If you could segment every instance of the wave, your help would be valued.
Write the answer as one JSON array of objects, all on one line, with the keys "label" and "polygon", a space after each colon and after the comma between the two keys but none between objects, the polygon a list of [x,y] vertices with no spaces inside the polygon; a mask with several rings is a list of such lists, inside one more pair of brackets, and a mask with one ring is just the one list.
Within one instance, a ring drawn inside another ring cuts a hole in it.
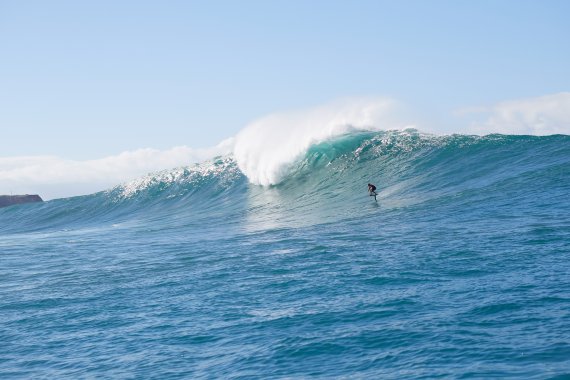
[{"label": "wave", "polygon": [[401,129],[406,127],[400,122],[396,122],[394,117],[397,106],[393,101],[386,99],[361,99],[360,101],[342,102],[302,111],[271,115],[252,123],[239,133],[235,139],[234,154],[240,169],[249,179],[252,183],[262,185],[273,185],[279,183],[292,164],[304,155],[312,146],[335,139],[340,136],[360,131],[376,131],[380,129]]},{"label": "wave", "polygon": [[[237,230],[309,225],[354,218],[360,219],[377,210],[379,204],[385,217],[418,208],[440,208],[446,212],[471,212],[486,208],[491,198],[512,206],[519,202],[529,202],[550,197],[555,200],[570,193],[570,136],[559,135],[546,137],[491,135],[481,137],[460,135],[440,136],[426,134],[413,130],[375,132],[363,130],[345,132],[337,136],[313,143],[276,166],[279,182],[264,187],[250,184],[253,180],[244,174],[238,157],[232,155],[222,156],[196,165],[159,172],[93,195],[50,201],[40,205],[26,205],[0,209],[0,233],[39,232],[87,228],[116,228],[122,224],[171,228],[194,226],[196,231],[207,229],[226,233],[233,228]],[[366,186],[369,182],[378,185],[378,205],[367,197]]]},{"label": "wave", "polygon": [[[272,185],[280,183],[295,163],[302,158],[313,146],[336,139],[344,135],[362,132],[401,131],[417,126],[410,122],[411,113],[394,100],[383,98],[351,98],[310,109],[269,115],[248,125],[235,137],[224,140],[216,146],[208,149],[194,149],[182,146],[162,151],[154,149],[140,149],[100,159],[79,161],[47,156],[19,157],[0,157],[0,181],[5,191],[9,190],[18,193],[39,193],[45,199],[82,194],[89,194],[150,172],[207,160],[219,155],[233,154],[239,168],[253,184]],[[449,125],[421,123],[418,129],[434,134],[467,133],[485,135],[489,133],[547,135],[555,133],[570,134],[570,93],[559,93],[541,97],[504,102],[490,107],[472,107],[458,110],[456,116],[467,120],[454,122]]]}]

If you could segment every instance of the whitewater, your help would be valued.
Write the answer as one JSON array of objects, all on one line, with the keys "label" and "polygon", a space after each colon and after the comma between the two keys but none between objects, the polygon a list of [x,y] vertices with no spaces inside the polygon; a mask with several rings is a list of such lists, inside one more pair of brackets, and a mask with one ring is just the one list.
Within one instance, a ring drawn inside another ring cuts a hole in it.
[{"label": "whitewater", "polygon": [[[255,122],[232,139],[232,151],[195,164],[154,173],[94,194],[0,209],[0,372],[4,378],[252,378],[275,379],[306,378],[491,378],[562,379],[570,375],[570,135],[542,136],[497,134],[477,135],[424,133],[407,124],[379,118],[388,104],[330,112],[330,108],[284,117],[271,117]],[[377,202],[365,192],[370,181],[378,187]]]}]

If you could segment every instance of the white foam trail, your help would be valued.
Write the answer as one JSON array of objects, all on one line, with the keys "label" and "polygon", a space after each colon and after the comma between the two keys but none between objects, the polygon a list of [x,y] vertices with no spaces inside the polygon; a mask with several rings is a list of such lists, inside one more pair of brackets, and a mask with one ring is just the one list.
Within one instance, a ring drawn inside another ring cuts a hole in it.
[{"label": "white foam trail", "polygon": [[234,156],[240,169],[249,179],[253,184],[270,185],[279,183],[291,165],[306,153],[310,146],[347,133],[356,130],[402,129],[406,127],[410,127],[396,121],[395,114],[398,108],[395,102],[389,99],[376,98],[374,99],[354,99],[334,103],[307,110],[270,115],[254,122],[244,128],[235,138]]}]

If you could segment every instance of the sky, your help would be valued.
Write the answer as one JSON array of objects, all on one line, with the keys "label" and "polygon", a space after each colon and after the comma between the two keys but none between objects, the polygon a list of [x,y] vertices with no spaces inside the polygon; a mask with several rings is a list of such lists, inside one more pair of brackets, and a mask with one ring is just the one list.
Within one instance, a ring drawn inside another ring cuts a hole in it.
[{"label": "sky", "polygon": [[[451,131],[484,131],[497,127],[508,133],[513,130],[564,133],[570,130],[570,52],[568,48],[570,3],[564,0],[392,1],[298,1],[55,1],[0,0],[0,192],[46,192],[50,198],[91,192],[147,172],[202,159],[212,148],[266,115],[319,106],[344,99],[381,97],[396,100],[420,129]],[[550,121],[547,127],[536,126],[537,119]],[[101,172],[102,163],[112,168]]]}]

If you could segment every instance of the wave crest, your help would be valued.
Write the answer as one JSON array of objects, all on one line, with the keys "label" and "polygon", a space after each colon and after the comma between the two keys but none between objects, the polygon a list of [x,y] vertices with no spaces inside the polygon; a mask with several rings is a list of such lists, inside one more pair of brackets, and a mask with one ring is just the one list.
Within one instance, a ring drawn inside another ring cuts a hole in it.
[{"label": "wave crest", "polygon": [[240,169],[248,178],[251,183],[268,186],[280,183],[292,165],[304,156],[312,146],[355,131],[371,131],[406,128],[403,124],[396,121],[397,104],[392,100],[375,98],[339,102],[307,110],[271,115],[254,122],[247,126],[235,137],[234,156]]}]

